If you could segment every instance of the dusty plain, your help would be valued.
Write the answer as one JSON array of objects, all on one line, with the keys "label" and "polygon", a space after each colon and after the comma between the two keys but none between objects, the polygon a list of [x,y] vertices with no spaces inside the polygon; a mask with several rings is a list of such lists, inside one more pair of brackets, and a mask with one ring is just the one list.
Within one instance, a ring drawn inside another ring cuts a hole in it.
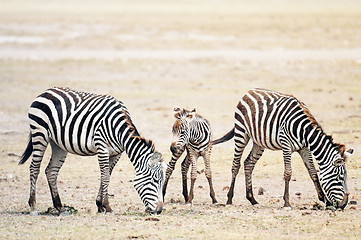
[{"label": "dusty plain", "polygon": [[[361,235],[361,6],[359,1],[204,1],[37,1],[16,1],[1,1],[0,20],[0,239],[258,239],[359,239]],[[249,89],[257,87],[266,88],[295,95],[307,105],[328,134],[332,134],[335,140],[355,149],[354,155],[347,163],[350,198],[356,205],[348,205],[344,211],[312,210],[313,206],[319,202],[313,185],[298,154],[293,155],[293,175],[290,187],[292,210],[283,210],[283,162],[281,152],[266,151],[255,167],[253,183],[255,194],[262,186],[265,195],[255,195],[260,205],[252,206],[245,198],[243,169],[238,176],[233,206],[225,206],[227,190],[230,181],[233,150],[233,141],[214,147],[211,162],[215,189],[219,205],[212,205],[205,176],[200,172],[205,167],[201,158],[198,163],[199,175],[197,179],[193,206],[185,205],[181,192],[180,161],[172,175],[165,200],[164,213],[152,217],[144,213],[144,208],[131,182],[135,173],[125,154],[117,165],[111,180],[110,193],[114,196],[110,199],[115,215],[96,214],[95,198],[98,190],[100,174],[96,158],[69,155],[59,175],[58,185],[63,203],[76,209],[78,213],[63,217],[45,213],[52,203],[44,171],[49,158],[49,151],[45,156],[37,185],[38,218],[29,216],[28,200],[29,186],[29,160],[23,167],[16,164],[26,145],[28,136],[27,111],[33,99],[44,90],[54,86],[65,86],[79,90],[112,95],[125,103],[137,128],[145,137],[153,140],[167,163],[170,158],[171,127],[174,121],[172,110],[175,106],[194,108],[211,122],[215,139],[232,128],[234,111],[239,100]]]}]

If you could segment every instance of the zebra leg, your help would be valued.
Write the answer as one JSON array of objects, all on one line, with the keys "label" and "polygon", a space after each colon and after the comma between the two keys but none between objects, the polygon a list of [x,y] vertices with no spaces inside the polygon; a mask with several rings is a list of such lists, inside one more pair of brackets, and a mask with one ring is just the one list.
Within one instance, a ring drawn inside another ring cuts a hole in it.
[{"label": "zebra leg", "polygon": [[28,203],[30,207],[30,215],[35,216],[39,215],[36,209],[36,184],[38,177],[40,169],[41,162],[46,149],[48,144],[47,135],[47,133],[33,132],[32,133],[33,152],[32,161],[29,168],[30,170],[30,194],[29,198]]},{"label": "zebra leg", "polygon": [[[232,200],[234,195],[234,190],[236,178],[240,169],[241,165],[240,161],[245,147],[249,141],[249,137],[246,135],[241,135],[236,132],[235,133],[235,140],[234,138],[235,144],[235,149],[234,158],[232,164],[232,176],[230,188],[227,195],[228,199],[226,204],[232,204]],[[236,127],[235,132],[237,129]]]},{"label": "zebra leg", "polygon": [[285,187],[283,199],[284,199],[284,207],[291,207],[290,203],[289,202],[289,184],[291,177],[292,173],[291,162],[291,153],[293,152],[283,149],[284,167],[284,173]]},{"label": "zebra leg", "polygon": [[190,152],[189,157],[189,161],[190,161],[192,165],[191,172],[191,184],[188,199],[187,204],[191,204],[194,197],[194,187],[197,176],[197,168],[196,166],[197,156],[194,156],[194,154]]},{"label": "zebra leg", "polygon": [[[100,184],[100,186],[98,194],[96,200],[96,204],[98,208],[98,213],[101,213],[105,211],[105,206],[103,206],[102,201],[102,193],[103,189],[102,188],[102,184]],[[109,158],[109,174],[111,177],[112,172],[114,168],[121,156],[121,152],[120,154],[113,156]]]},{"label": "zebra leg", "polygon": [[67,152],[62,149],[52,141],[50,141],[50,144],[52,149],[52,153],[51,158],[47,167],[45,171],[52,198],[53,204],[54,207],[58,210],[61,215],[68,215],[68,212],[63,208],[58,191],[57,184],[57,179],[59,171],[63,164],[67,155]]},{"label": "zebra leg", "polygon": [[297,152],[299,153],[310,176],[314,184],[318,195],[318,199],[323,202],[327,201],[326,200],[326,198],[320,184],[318,176],[314,165],[311,151],[307,148],[305,148]]},{"label": "zebra leg", "polygon": [[206,151],[204,155],[203,155],[205,166],[205,174],[209,184],[210,191],[210,195],[213,204],[217,203],[217,202],[213,186],[212,180],[212,176],[210,164],[210,158],[212,147],[211,145]]},{"label": "zebra leg", "polygon": [[108,195],[108,188],[110,180],[110,167],[109,154],[107,150],[99,147],[97,150],[98,154],[98,159],[101,175],[101,190],[102,188],[101,195],[101,203],[103,208],[105,208],[106,213],[112,213],[112,210],[109,204]]},{"label": "zebra leg", "polygon": [[183,189],[182,193],[184,197],[186,204],[188,201],[188,196],[187,179],[187,175],[189,168],[190,163],[191,163],[188,150],[187,149],[187,154],[181,165],[182,179],[182,189]]},{"label": "zebra leg", "polygon": [[245,179],[246,191],[246,198],[250,201],[252,205],[258,204],[258,203],[255,199],[253,194],[252,183],[252,174],[254,167],[256,163],[262,155],[264,151],[264,149],[258,145],[254,143],[251,151],[248,156],[244,162]]},{"label": "zebra leg", "polygon": [[174,170],[175,166],[176,163],[179,158],[183,153],[185,149],[184,148],[179,151],[175,153],[172,153],[172,157],[170,161],[167,166],[166,174],[165,179],[163,185],[162,193],[163,195],[163,202],[165,197],[166,191],[166,190],[170,177],[172,174]]}]

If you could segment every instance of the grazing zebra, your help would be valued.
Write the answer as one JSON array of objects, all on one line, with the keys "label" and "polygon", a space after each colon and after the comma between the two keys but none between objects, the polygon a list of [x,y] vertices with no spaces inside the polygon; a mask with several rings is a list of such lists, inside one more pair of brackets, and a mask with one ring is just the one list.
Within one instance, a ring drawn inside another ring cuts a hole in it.
[{"label": "grazing zebra", "polygon": [[[265,149],[278,150],[282,150],[283,154],[285,168],[284,173],[285,186],[284,195],[284,207],[290,207],[289,200],[289,183],[292,171],[291,166],[291,154],[295,151],[299,153],[313,181],[320,200],[324,201],[328,205],[343,209],[347,204],[349,195],[346,180],[346,168],[345,163],[347,158],[353,153],[353,149],[345,150],[345,145],[334,143],[332,137],[326,134],[305,105],[293,96],[262,89],[250,90],[239,102],[235,113],[235,127],[223,137],[213,141],[213,144],[221,143],[229,140],[234,137],[235,139],[235,150],[232,168],[232,176],[231,185],[228,194],[227,204],[231,204],[233,196],[236,177],[239,171],[241,157],[245,147],[251,138],[253,142],[253,147],[250,153],[244,162],[246,190],[246,197],[253,204],[258,204],[254,198],[252,188],[252,172],[255,165]],[[320,168],[320,182],[313,162],[312,156],[313,154]]]},{"label": "grazing zebra", "polygon": [[[182,109],[178,108],[174,108],[174,115],[177,119],[172,128],[173,136],[173,140],[170,149],[172,153],[172,157],[169,163],[166,171],[166,175],[163,187],[163,197],[165,196],[167,185],[170,177],[174,169],[176,162],[186,149],[187,154],[181,165],[183,188],[183,195],[186,203],[191,203],[194,196],[193,190],[197,175],[197,170],[196,165],[198,157],[202,156],[205,164],[205,174],[209,184],[210,190],[210,195],[212,199],[212,203],[217,203],[213,187],[211,170],[210,165],[210,157],[212,148],[211,139],[211,128],[209,122],[199,114],[197,114],[195,109],[191,111],[184,109]],[[190,164],[192,165],[191,172],[191,184],[189,194],[187,188],[187,174]]]},{"label": "grazing zebra", "polygon": [[163,199],[161,190],[163,179],[163,173],[161,164],[162,158],[161,154],[157,152],[151,140],[147,140],[140,136],[130,117],[129,112],[122,102],[110,96],[100,95],[76,91],[66,88],[59,88],[55,87],[47,90],[36,98],[30,107],[28,116],[30,121],[30,133],[28,145],[18,164],[24,164],[32,154],[32,161],[30,165],[30,192],[29,203],[31,215],[37,215],[36,206],[36,183],[44,153],[49,143],[52,149],[51,159],[45,171],[50,189],[54,206],[63,216],[68,214],[61,203],[57,187],[57,179],[58,173],[64,162],[68,152],[79,155],[86,156],[97,155],[101,174],[101,181],[96,203],[99,212],[112,213],[108,198],[108,188],[112,171],[124,150],[135,168],[136,173],[134,185],[146,208],[146,212],[153,213],[161,213],[163,205]]}]

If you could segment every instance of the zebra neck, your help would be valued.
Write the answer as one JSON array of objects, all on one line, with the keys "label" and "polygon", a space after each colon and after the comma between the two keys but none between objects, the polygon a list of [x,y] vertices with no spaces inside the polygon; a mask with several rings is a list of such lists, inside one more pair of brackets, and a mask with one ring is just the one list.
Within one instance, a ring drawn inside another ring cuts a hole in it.
[{"label": "zebra neck", "polygon": [[123,142],[123,146],[126,153],[136,170],[143,164],[139,164],[146,159],[148,155],[149,155],[154,152],[154,146],[150,140],[147,140],[139,136],[130,136]]},{"label": "zebra neck", "polygon": [[329,164],[327,162],[333,158],[329,157],[334,154],[336,149],[331,136],[327,135],[322,129],[321,127],[314,127],[308,134],[308,145],[319,165]]}]

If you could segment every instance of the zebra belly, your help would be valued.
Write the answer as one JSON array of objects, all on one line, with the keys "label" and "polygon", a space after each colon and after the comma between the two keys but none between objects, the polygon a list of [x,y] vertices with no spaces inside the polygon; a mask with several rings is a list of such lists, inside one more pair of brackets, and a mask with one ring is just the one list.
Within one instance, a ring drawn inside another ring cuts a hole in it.
[{"label": "zebra belly", "polygon": [[72,154],[84,156],[89,156],[96,155],[97,153],[96,149],[92,141],[88,143],[80,145],[77,143],[70,144],[70,141],[66,141],[63,143],[58,141],[51,136],[50,135],[50,140],[52,141],[62,149]]},{"label": "zebra belly", "polygon": [[252,141],[259,146],[260,146],[265,149],[274,150],[272,151],[282,150],[282,148],[277,142],[273,142],[272,144],[268,141],[261,142],[253,138],[252,137]]}]

